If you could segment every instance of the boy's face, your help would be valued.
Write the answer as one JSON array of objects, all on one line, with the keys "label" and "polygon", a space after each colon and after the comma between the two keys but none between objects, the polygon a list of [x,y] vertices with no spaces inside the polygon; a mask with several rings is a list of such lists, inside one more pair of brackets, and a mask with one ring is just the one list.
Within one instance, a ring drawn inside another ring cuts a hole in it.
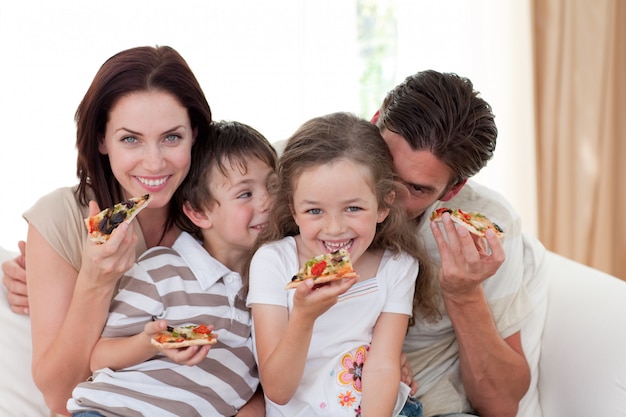
[{"label": "boy's face", "polygon": [[225,175],[216,167],[212,168],[209,178],[211,191],[215,199],[215,203],[207,210],[211,223],[211,228],[203,234],[213,250],[235,252],[248,250],[252,248],[260,231],[267,226],[269,217],[269,201],[267,187],[268,180],[274,173],[273,169],[264,162],[257,158],[252,158],[245,161],[245,172],[240,160],[229,162],[225,161]]}]

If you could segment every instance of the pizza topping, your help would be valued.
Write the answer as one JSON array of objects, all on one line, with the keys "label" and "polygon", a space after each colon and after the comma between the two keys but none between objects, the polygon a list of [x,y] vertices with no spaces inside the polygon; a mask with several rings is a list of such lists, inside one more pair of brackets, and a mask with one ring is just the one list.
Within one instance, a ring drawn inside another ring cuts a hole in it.
[{"label": "pizza topping", "polygon": [[156,335],[153,339],[160,344],[185,344],[184,342],[204,340],[204,341],[213,343],[216,337],[208,327],[204,324],[197,325],[193,324],[181,326],[174,327],[168,325],[166,330]]},{"label": "pizza topping", "polygon": [[456,222],[466,227],[471,232],[480,236],[484,236],[484,234],[488,229],[492,229],[498,237],[502,237],[504,235],[504,231],[500,226],[493,222],[480,212],[466,212],[460,209],[453,209],[442,207],[432,212],[430,219],[432,221],[439,220],[444,213],[450,213],[451,219]]},{"label": "pizza topping", "polygon": [[[291,279],[291,284],[295,284],[311,277],[316,282],[324,283],[334,279],[338,279],[347,276],[356,276],[351,263],[349,253],[344,247],[331,253],[321,254],[307,261],[297,274]],[[289,283],[286,288],[294,288]],[[332,279],[326,279],[326,277],[332,277]]]},{"label": "pizza topping", "polygon": [[106,208],[99,213],[84,220],[89,234],[91,239],[101,243],[105,242],[111,234],[115,228],[119,226],[122,222],[126,221],[130,222],[143,208],[145,208],[151,199],[150,193],[145,195],[131,198],[123,202],[117,204],[110,208]]}]

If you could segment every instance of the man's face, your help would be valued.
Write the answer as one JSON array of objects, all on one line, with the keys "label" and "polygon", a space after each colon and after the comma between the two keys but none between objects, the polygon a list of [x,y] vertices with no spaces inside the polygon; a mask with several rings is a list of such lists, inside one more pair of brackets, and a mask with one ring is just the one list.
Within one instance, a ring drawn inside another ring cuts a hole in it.
[{"label": "man's face", "polygon": [[398,193],[397,198],[399,203],[406,211],[409,219],[415,219],[422,215],[426,209],[437,200],[447,200],[453,197],[461,187],[454,187],[449,189],[448,185],[452,176],[451,168],[439,160],[428,150],[413,150],[405,139],[397,133],[384,129],[380,132],[387,144],[393,157],[394,168],[401,181],[408,187],[408,193]]}]

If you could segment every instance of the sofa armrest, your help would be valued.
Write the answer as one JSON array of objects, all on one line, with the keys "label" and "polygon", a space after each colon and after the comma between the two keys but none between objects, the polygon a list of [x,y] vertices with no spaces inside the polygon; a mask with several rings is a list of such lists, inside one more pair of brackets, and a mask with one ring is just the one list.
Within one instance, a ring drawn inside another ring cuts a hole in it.
[{"label": "sofa armrest", "polygon": [[556,254],[547,253],[547,273],[549,273],[548,310],[542,341],[539,368],[539,396],[544,417],[579,416],[626,416],[626,282]]}]

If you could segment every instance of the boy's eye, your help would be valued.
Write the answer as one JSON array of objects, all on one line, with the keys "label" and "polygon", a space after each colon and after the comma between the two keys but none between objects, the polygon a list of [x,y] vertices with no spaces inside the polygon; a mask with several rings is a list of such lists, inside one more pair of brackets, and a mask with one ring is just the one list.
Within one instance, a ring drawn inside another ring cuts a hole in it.
[{"label": "boy's eye", "polygon": [[360,211],[361,209],[360,207],[352,206],[348,207],[347,210],[349,212],[353,212]]},{"label": "boy's eye", "polygon": [[253,194],[249,191],[241,193],[236,197],[239,198],[250,198],[252,195]]}]

